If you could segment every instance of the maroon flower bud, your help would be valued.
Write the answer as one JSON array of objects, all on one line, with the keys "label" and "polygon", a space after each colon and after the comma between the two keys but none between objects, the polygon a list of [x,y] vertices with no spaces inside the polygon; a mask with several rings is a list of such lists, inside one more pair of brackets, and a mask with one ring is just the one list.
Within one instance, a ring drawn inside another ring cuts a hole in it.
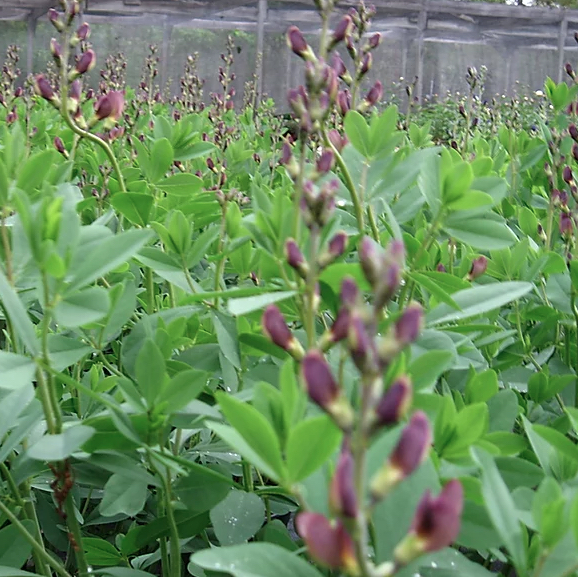
[{"label": "maroon flower bud", "polygon": [[96,63],[96,53],[90,49],[82,54],[75,67],[77,74],[83,74],[93,69]]},{"label": "maroon flower bud", "polygon": [[292,149],[290,144],[286,141],[284,141],[283,144],[282,149],[282,153],[280,161],[282,165],[288,165],[290,162],[292,158]]},{"label": "maroon flower bud", "polygon": [[575,142],[573,145],[572,150],[572,155],[574,159],[574,160],[578,162],[578,143]]},{"label": "maroon flower bud", "polygon": [[389,426],[397,423],[400,419],[404,417],[411,404],[412,398],[412,388],[410,379],[405,376],[401,376],[389,387],[380,400],[376,408],[376,426]]},{"label": "maroon flower bud", "polygon": [[385,466],[381,468],[371,481],[370,490],[373,501],[377,502],[385,497],[395,485],[413,473],[426,458],[432,441],[431,429],[426,415],[421,411],[417,411],[403,430],[398,442]]},{"label": "maroon flower bud", "polygon": [[468,280],[472,281],[478,278],[484,274],[487,268],[488,262],[487,258],[483,255],[473,260],[470,270],[468,274]]},{"label": "maroon flower bud", "polygon": [[40,74],[35,77],[34,84],[34,89],[36,93],[43,98],[50,101],[54,101],[55,95],[53,90],[50,84],[44,75]]},{"label": "maroon flower bud", "polygon": [[344,231],[338,231],[332,238],[329,243],[328,248],[330,254],[336,258],[337,258],[343,254],[347,246],[348,236]]},{"label": "maroon flower bud", "polygon": [[48,9],[48,18],[49,20],[56,29],[60,32],[62,32],[64,28],[64,25],[59,13],[53,8]]},{"label": "maroon flower bud", "polygon": [[436,271],[441,272],[447,272],[446,267],[442,264],[444,263],[438,263],[438,265],[436,267]]},{"label": "maroon flower bud", "polygon": [[382,38],[380,33],[376,32],[370,37],[368,45],[371,50],[375,49],[376,48],[380,45]]},{"label": "maroon flower bud", "polygon": [[270,304],[266,309],[263,315],[262,320],[263,331],[273,343],[282,348],[291,354],[296,358],[300,359],[303,354],[303,350],[300,344],[293,335],[288,327],[282,314],[276,305]]},{"label": "maroon flower bud", "polygon": [[464,118],[468,117],[467,116],[465,109],[465,107],[461,104],[460,103],[458,110],[460,115]]},{"label": "maroon flower bud", "polygon": [[343,91],[339,91],[337,97],[337,104],[339,112],[344,117],[351,108],[351,96],[348,90]]},{"label": "maroon flower bud", "polygon": [[383,250],[374,240],[367,236],[364,236],[361,241],[358,252],[359,252],[359,258],[362,270],[366,279],[373,289],[377,284],[382,267],[383,261]]},{"label": "maroon flower bud", "polygon": [[422,327],[423,321],[423,308],[417,303],[411,303],[404,311],[399,319],[395,322],[395,335],[398,342],[402,347],[414,342],[418,337]]},{"label": "maroon flower bud", "polygon": [[573,79],[574,79],[576,75],[571,64],[570,63],[566,63],[565,68],[566,73]]},{"label": "maroon flower bud", "polygon": [[57,136],[54,140],[54,146],[58,152],[64,155],[66,151],[65,147],[61,138]]},{"label": "maroon flower bud", "polygon": [[312,558],[322,565],[331,569],[342,569],[354,576],[360,572],[356,559],[353,541],[340,521],[333,523],[322,514],[310,512],[302,512],[297,515],[295,524],[298,534],[302,537]]},{"label": "maroon flower bud", "polygon": [[16,110],[15,106],[6,116],[5,120],[7,125],[11,125],[12,124],[18,120],[18,115],[16,111]]},{"label": "maroon flower bud", "polygon": [[354,311],[351,316],[349,327],[348,340],[349,348],[352,360],[362,375],[373,375],[378,373],[380,369],[377,359],[377,353],[374,340],[370,334],[362,318],[357,314]]},{"label": "maroon flower bud", "polygon": [[348,142],[346,137],[342,137],[337,129],[331,129],[328,134],[328,138],[330,142],[335,148],[337,152],[341,152],[347,143]]},{"label": "maroon flower bud", "polygon": [[288,45],[295,54],[306,60],[312,61],[312,52],[303,35],[297,26],[290,26],[287,32],[287,41]]},{"label": "maroon flower bud", "polygon": [[433,498],[429,490],[424,495],[418,505],[409,533],[395,549],[394,556],[396,563],[401,566],[405,565],[424,553],[437,551],[450,545],[458,536],[460,529],[460,520],[463,508],[463,489],[461,484],[458,480],[454,479],[447,483],[437,498]]},{"label": "maroon flower bud", "polygon": [[316,164],[317,172],[323,175],[330,171],[333,167],[334,161],[334,154],[332,150],[328,149],[329,150],[324,150],[320,157],[318,159]]},{"label": "maroon flower bud", "polygon": [[575,124],[571,124],[568,129],[570,135],[574,141],[578,142],[578,129]]},{"label": "maroon flower bud", "polygon": [[91,100],[94,96],[94,90],[91,88],[89,88],[86,93],[86,99],[87,101]]},{"label": "maroon flower bud", "polygon": [[69,98],[74,101],[79,102],[81,98],[82,89],[82,85],[81,81],[77,79],[72,82],[70,87],[69,94]]},{"label": "maroon flower bud", "polygon": [[345,442],[341,452],[331,484],[329,497],[330,507],[335,514],[350,518],[355,518],[358,512],[358,505],[354,482],[354,460],[348,445]]},{"label": "maroon flower bud", "polygon": [[573,180],[573,175],[570,166],[566,165],[563,170],[563,180],[568,184],[570,184]]},{"label": "maroon flower bud", "polygon": [[570,213],[563,212],[560,214],[559,225],[559,229],[562,236],[566,238],[570,237],[573,233],[573,221]]},{"label": "maroon flower bud", "polygon": [[348,72],[343,61],[339,54],[335,51],[332,55],[332,67],[338,77],[342,77]]},{"label": "maroon flower bud", "polygon": [[359,77],[363,76],[368,73],[372,66],[373,57],[371,53],[366,53],[363,58],[359,71]]},{"label": "maroon flower bud", "polygon": [[76,31],[76,36],[79,42],[80,41],[85,41],[90,35],[90,28],[89,24],[85,22],[85,23],[81,24]]},{"label": "maroon flower bud", "polygon": [[338,398],[340,393],[338,385],[333,376],[330,368],[326,360],[320,352],[314,350],[307,353],[302,361],[301,370],[308,394],[312,401],[325,410],[329,410]]},{"label": "maroon flower bud", "polygon": [[357,303],[359,299],[360,292],[356,282],[353,278],[349,277],[345,277],[342,282],[340,296],[340,300],[343,306],[349,308],[353,308]]},{"label": "maroon flower bud", "polygon": [[109,119],[116,122],[120,117],[124,109],[124,96],[122,92],[118,91],[110,91],[99,99],[95,105],[95,114],[98,120]]},{"label": "maroon flower bud", "polygon": [[369,107],[374,105],[382,99],[383,93],[383,87],[382,83],[378,80],[369,91],[366,96],[365,101]]},{"label": "maroon flower bud", "polygon": [[332,49],[335,45],[344,40],[346,36],[350,34],[353,23],[350,15],[343,16],[333,32],[330,44],[330,49]]},{"label": "maroon flower bud", "polygon": [[350,310],[343,306],[338,313],[329,332],[329,342],[325,344],[330,345],[336,343],[348,337],[350,328],[351,314]]},{"label": "maroon flower bud", "polygon": [[290,238],[285,242],[285,253],[288,264],[298,272],[302,278],[306,278],[309,268],[299,247],[294,239]]},{"label": "maroon flower bud", "polygon": [[57,62],[59,61],[62,55],[62,51],[60,45],[54,37],[50,41],[50,50],[52,55]]}]

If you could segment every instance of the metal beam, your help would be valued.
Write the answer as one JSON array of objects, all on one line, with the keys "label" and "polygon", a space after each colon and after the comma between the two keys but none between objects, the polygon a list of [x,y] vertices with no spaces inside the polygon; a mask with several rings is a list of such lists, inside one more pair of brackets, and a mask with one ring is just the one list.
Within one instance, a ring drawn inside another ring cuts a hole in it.
[{"label": "metal beam", "polygon": [[568,22],[564,14],[560,23],[560,27],[558,41],[558,83],[561,83],[563,80],[563,75],[565,44],[567,34],[568,30]]},{"label": "metal beam", "polygon": [[257,41],[256,46],[256,65],[255,69],[256,79],[256,95],[255,106],[259,103],[262,97],[263,89],[263,59],[265,28],[265,24],[267,19],[268,5],[267,0],[259,0],[258,5]]}]

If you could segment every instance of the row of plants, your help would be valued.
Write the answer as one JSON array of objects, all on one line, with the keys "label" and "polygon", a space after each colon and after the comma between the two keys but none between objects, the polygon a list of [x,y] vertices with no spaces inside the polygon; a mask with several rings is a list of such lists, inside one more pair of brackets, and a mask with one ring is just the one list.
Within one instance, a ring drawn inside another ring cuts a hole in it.
[{"label": "row of plants", "polygon": [[506,121],[497,108],[479,103],[484,71],[468,70],[469,96],[457,110],[462,127],[445,143],[413,105],[402,116],[395,105],[381,107],[384,87],[367,79],[381,35],[370,33],[373,8],[362,3],[329,28],[332,0],[315,0],[324,27],[317,52],[295,26],[288,29],[287,42],[303,65],[304,83],[287,94],[293,117],[288,131],[269,102],[258,103],[255,80],[247,86],[241,107],[233,89],[234,47],[229,44],[218,73],[222,90],[204,101],[193,55],[187,63],[179,98],[168,99],[157,86],[156,53],[149,55],[140,87],[124,88],[122,56],[107,58],[98,89],[83,83],[97,62],[88,25],[78,21],[78,0],[61,0],[61,10],[48,12],[56,33],[50,47],[55,67],[17,87],[14,48],[3,71],[0,116],[0,298],[3,331],[0,355],[0,574],[4,577],[109,575],[113,577],[246,576],[470,576],[569,577],[578,573],[578,384],[578,268],[575,253],[578,153],[577,84],[545,82],[547,103],[531,111],[515,104],[532,126]]}]

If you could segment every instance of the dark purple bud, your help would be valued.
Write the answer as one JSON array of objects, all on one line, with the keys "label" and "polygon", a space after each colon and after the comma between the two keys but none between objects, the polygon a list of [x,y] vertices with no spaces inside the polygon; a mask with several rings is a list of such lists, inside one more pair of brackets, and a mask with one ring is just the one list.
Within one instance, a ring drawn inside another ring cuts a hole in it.
[{"label": "dark purple bud", "polygon": [[53,8],[48,9],[48,18],[49,20],[56,29],[60,32],[62,32],[64,28],[64,25],[59,13]]},{"label": "dark purple bud", "polygon": [[298,513],[295,523],[297,531],[305,543],[312,558],[320,564],[331,569],[342,569],[347,573],[353,575],[359,574],[359,568],[357,563],[353,541],[340,521],[334,523],[321,514],[306,511]]},{"label": "dark purple bud", "polygon": [[351,452],[347,443],[344,443],[341,452],[331,484],[329,498],[330,506],[334,514],[350,518],[356,518],[358,511],[357,496],[354,481],[354,461]]},{"label": "dark purple bud", "polygon": [[346,36],[350,34],[353,23],[351,17],[348,15],[344,15],[336,27],[333,33],[331,43],[331,47],[335,46],[335,45],[344,40]]},{"label": "dark purple bud", "polygon": [[397,564],[403,566],[425,553],[432,552],[443,549],[453,543],[459,534],[464,500],[462,484],[454,478],[446,484],[438,497],[433,498],[428,489],[424,495],[418,505],[409,533],[396,548],[394,552],[394,557]]},{"label": "dark purple bud", "polygon": [[570,184],[573,180],[573,175],[570,166],[566,165],[563,170],[563,180],[568,184]]},{"label": "dark purple bud", "polygon": [[286,141],[284,141],[282,148],[282,153],[280,161],[282,165],[288,165],[292,159],[292,149],[290,144]]},{"label": "dark purple bud", "polygon": [[34,89],[36,93],[43,98],[50,101],[54,100],[55,96],[54,92],[50,84],[44,75],[40,74],[35,77],[34,85]]},{"label": "dark purple bud", "polygon": [[363,58],[359,72],[359,76],[363,76],[368,73],[372,66],[373,57],[371,53],[366,53]]},{"label": "dark purple bud", "polygon": [[345,277],[342,282],[340,296],[340,300],[343,306],[349,308],[353,308],[357,303],[359,299],[360,292],[356,282],[353,278],[349,277]]},{"label": "dark purple bud", "polygon": [[348,337],[350,327],[351,313],[349,309],[343,306],[339,311],[330,330],[330,343],[336,343]]},{"label": "dark purple bud", "polygon": [[447,272],[446,267],[442,264],[444,263],[438,263],[438,265],[436,267],[436,271],[441,272]]},{"label": "dark purple bud", "polygon": [[571,64],[570,63],[566,63],[565,68],[566,73],[573,79],[574,79],[576,75]]},{"label": "dark purple bud", "polygon": [[321,155],[317,161],[317,170],[321,175],[325,174],[330,171],[333,167],[334,161],[334,154],[332,150],[328,149],[323,151]]},{"label": "dark purple bud", "polygon": [[59,61],[62,55],[62,51],[60,45],[54,37],[50,41],[50,49],[52,56],[56,59],[54,60]]},{"label": "dark purple bud", "polygon": [[366,96],[365,100],[369,106],[373,106],[380,101],[383,95],[383,87],[382,83],[378,80],[369,91]]},{"label": "dark purple bud", "polygon": [[573,221],[570,213],[566,212],[561,212],[559,222],[559,227],[560,233],[563,237],[568,238],[573,235]]},{"label": "dark purple bud", "polygon": [[85,22],[79,26],[76,32],[76,36],[79,41],[85,41],[90,35],[90,28],[89,24]]},{"label": "dark purple bud", "polygon": [[123,93],[120,91],[110,91],[96,102],[95,107],[95,114],[98,120],[109,119],[116,121],[120,118],[124,109],[125,102]]},{"label": "dark purple bud", "polygon": [[369,42],[369,48],[372,50],[376,48],[380,45],[381,41],[382,38],[380,33],[376,32],[370,37]]},{"label": "dark purple bud", "polygon": [[348,90],[343,91],[339,91],[337,97],[337,104],[339,111],[342,116],[345,116],[351,108],[351,96]]},{"label": "dark purple bud", "polygon": [[350,321],[348,339],[349,348],[352,360],[362,375],[372,375],[378,372],[377,353],[375,343],[368,330],[362,318],[353,311]]},{"label": "dark purple bud", "polygon": [[285,253],[288,265],[293,268],[304,278],[307,276],[308,268],[307,264],[301,251],[299,247],[294,239],[291,238],[286,241],[285,246]]},{"label": "dark purple bud", "polygon": [[465,109],[465,108],[461,103],[458,110],[460,115],[464,118],[468,117],[467,116]]},{"label": "dark purple bud", "polygon": [[330,254],[335,258],[337,258],[343,254],[347,246],[348,236],[344,231],[338,231],[332,238],[329,243],[328,248]]},{"label": "dark purple bud", "polygon": [[378,404],[376,410],[376,426],[389,426],[395,424],[405,416],[411,404],[412,398],[412,388],[410,379],[405,376],[400,376],[394,382],[384,394]]},{"label": "dark purple bud", "polygon": [[310,58],[311,50],[299,28],[295,26],[290,26],[287,32],[287,41],[288,45],[295,54],[307,60],[313,60]]},{"label": "dark purple bud", "polygon": [[54,140],[54,146],[59,153],[65,155],[66,151],[65,147],[61,138],[57,136]]},{"label": "dark purple bud", "polygon": [[297,357],[302,355],[302,350],[301,346],[295,338],[288,327],[282,314],[276,305],[270,304],[266,309],[263,315],[262,320],[263,331],[273,343]]},{"label": "dark purple bud", "polygon": [[78,74],[83,74],[93,69],[96,63],[96,53],[90,49],[82,54],[75,67]]},{"label": "dark purple bud", "polygon": [[82,89],[82,85],[81,81],[77,79],[72,82],[70,88],[69,95],[70,99],[75,100],[73,101],[79,102],[81,98]]},{"label": "dark purple bud", "polygon": [[383,250],[374,240],[365,235],[362,239],[358,250],[360,263],[365,277],[372,288],[375,288],[379,278],[382,267],[383,259]]},{"label": "dark purple bud", "polygon": [[470,270],[468,274],[468,280],[472,281],[478,278],[483,275],[486,271],[488,263],[488,259],[483,255],[473,260]]},{"label": "dark purple bud", "polygon": [[338,77],[342,77],[348,72],[343,61],[339,54],[335,51],[332,55],[332,65],[333,69]]},{"label": "dark purple bud", "polygon": [[400,346],[402,347],[414,342],[417,339],[422,328],[423,320],[423,308],[417,303],[411,303],[403,312],[401,316],[395,323],[395,333],[396,339]]},{"label": "dark purple bud", "polygon": [[573,145],[572,150],[572,155],[574,159],[574,160],[578,162],[578,143],[575,142]]},{"label": "dark purple bud", "polygon": [[328,134],[328,138],[330,142],[335,148],[337,152],[341,152],[347,143],[347,137],[342,137],[337,129],[331,129]]},{"label": "dark purple bud", "polygon": [[328,363],[320,352],[314,350],[307,353],[302,361],[301,370],[308,394],[312,401],[327,411],[333,403],[339,398],[339,388],[337,383],[334,378]]}]

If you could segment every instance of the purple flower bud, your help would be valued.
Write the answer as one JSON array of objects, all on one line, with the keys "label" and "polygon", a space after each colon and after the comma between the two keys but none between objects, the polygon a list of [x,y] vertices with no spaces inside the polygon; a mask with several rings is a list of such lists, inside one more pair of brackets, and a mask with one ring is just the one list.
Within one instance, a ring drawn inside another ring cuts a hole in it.
[{"label": "purple flower bud", "polygon": [[404,478],[412,474],[427,456],[432,441],[432,437],[430,425],[426,415],[421,411],[417,411],[412,417],[409,423],[404,429],[398,442],[390,457],[389,461],[391,465],[399,470]]},{"label": "purple flower bud", "polygon": [[372,288],[376,286],[382,266],[383,256],[383,250],[374,240],[365,235],[362,239],[358,250],[360,263],[365,277]]},{"label": "purple flower bud", "polygon": [[334,154],[332,150],[328,149],[329,150],[324,150],[320,157],[318,159],[316,164],[317,172],[323,175],[329,172],[333,168],[334,160]]},{"label": "purple flower bud", "polygon": [[396,563],[402,566],[407,564],[424,553],[437,551],[450,545],[458,536],[460,529],[460,522],[464,500],[462,484],[454,478],[446,484],[438,497],[433,498],[429,490],[424,495],[418,505],[409,533],[395,549],[394,556]]},{"label": "purple flower bud", "polygon": [[348,308],[353,308],[357,304],[359,297],[360,292],[356,282],[353,278],[349,277],[345,277],[342,282],[340,296],[340,298],[342,305]]},{"label": "purple flower bud", "polygon": [[10,125],[17,121],[18,120],[18,116],[15,106],[6,116],[5,120],[6,124]]},{"label": "purple flower bud", "polygon": [[294,239],[291,238],[286,241],[285,246],[285,253],[288,265],[294,268],[304,279],[307,274],[308,268],[303,255],[299,247]]},{"label": "purple flower bud", "polygon": [[573,221],[569,212],[563,212],[560,214],[559,225],[560,234],[564,237],[569,238],[573,233]]},{"label": "purple flower bud", "polygon": [[96,53],[90,49],[82,54],[75,67],[78,74],[83,74],[93,69],[96,63]]},{"label": "purple flower bud", "polygon": [[89,24],[85,22],[85,23],[81,24],[76,31],[76,36],[79,41],[85,41],[90,35],[90,28]]},{"label": "purple flower bud", "polygon": [[343,91],[339,91],[337,97],[337,104],[339,112],[344,117],[351,108],[351,96],[348,90]]},{"label": "purple flower bud", "polygon": [[465,107],[461,104],[460,103],[458,110],[460,115],[464,118],[468,117],[467,116],[465,109]]},{"label": "purple flower bud", "polygon": [[303,350],[301,345],[293,335],[288,327],[282,314],[276,305],[270,304],[266,309],[263,315],[262,320],[263,331],[273,343],[282,348],[288,352],[297,359],[301,359],[303,355]]},{"label": "purple flower bud", "polygon": [[359,77],[363,76],[368,73],[372,66],[373,57],[371,53],[366,53],[363,58],[359,72]]},{"label": "purple flower bud", "polygon": [[52,55],[55,59],[55,60],[59,61],[62,55],[62,51],[60,45],[54,37],[50,41],[50,50]]},{"label": "purple flower bud", "polygon": [[566,63],[565,68],[566,73],[573,79],[574,79],[576,75],[571,64],[570,63]]},{"label": "purple flower bud", "polygon": [[365,100],[368,106],[373,106],[382,99],[383,93],[383,85],[378,79],[372,87],[367,94]]},{"label": "purple flower bud", "polygon": [[488,263],[488,259],[483,255],[473,260],[470,270],[468,274],[468,280],[472,281],[478,278],[483,275],[486,271]]},{"label": "purple flower bud", "polygon": [[337,129],[331,129],[328,134],[329,142],[336,148],[337,152],[341,152],[347,143],[348,142],[346,137],[342,137]]},{"label": "purple flower bud", "polygon": [[66,152],[66,150],[62,140],[59,136],[56,136],[54,140],[54,146],[59,153],[64,155]]},{"label": "purple flower bud", "polygon": [[570,166],[566,165],[563,170],[563,180],[568,184],[570,184],[573,180],[573,175]]},{"label": "purple flower bud", "polygon": [[87,101],[91,100],[94,96],[94,90],[91,88],[89,88],[86,93],[86,99]]},{"label": "purple flower bud", "polygon": [[110,91],[96,102],[95,107],[95,114],[98,120],[106,119],[110,119],[113,121],[117,121],[123,113],[125,101],[123,93],[119,91]]},{"label": "purple flower bud", "polygon": [[332,37],[330,46],[333,47],[337,44],[345,39],[345,37],[349,35],[353,24],[351,16],[345,14],[341,19],[334,31]]},{"label": "purple flower bud", "polygon": [[339,311],[331,327],[329,335],[331,344],[336,343],[348,337],[350,328],[351,314],[350,310],[343,306]]},{"label": "purple flower bud", "polygon": [[358,505],[354,482],[354,460],[348,445],[345,442],[341,452],[331,484],[329,498],[331,509],[335,514],[350,518],[356,518],[358,511]]},{"label": "purple flower bud", "polygon": [[329,410],[331,406],[339,398],[339,387],[333,376],[330,368],[326,360],[320,352],[314,350],[307,353],[302,361],[301,370],[308,394],[312,401],[325,410]]},{"label": "purple flower bud", "polygon": [[338,231],[332,238],[329,243],[328,248],[329,253],[335,258],[337,258],[343,254],[347,246],[348,236],[344,231]]},{"label": "purple flower bud", "polygon": [[575,142],[573,145],[572,150],[572,155],[574,159],[574,160],[578,162],[578,143]]},{"label": "purple flower bud", "polygon": [[423,309],[418,303],[411,303],[404,311],[399,319],[395,322],[395,333],[396,339],[400,346],[402,347],[414,342],[418,337],[422,327],[423,321]]},{"label": "purple flower bud", "polygon": [[288,165],[290,162],[292,158],[292,152],[291,145],[286,141],[284,141],[283,144],[282,149],[282,153],[280,161],[282,165]]},{"label": "purple flower bud", "polygon": [[64,28],[64,25],[59,13],[53,8],[48,9],[48,19],[59,32],[62,32]]},{"label": "purple flower bud", "polygon": [[397,379],[394,382],[384,394],[378,403],[376,410],[376,426],[389,426],[394,424],[404,417],[411,404],[412,398],[412,388],[410,379],[406,376],[402,376]]},{"label": "purple flower bud", "polygon": [[340,520],[334,523],[321,514],[310,512],[302,512],[297,515],[295,523],[298,534],[302,537],[312,558],[322,565],[331,569],[342,569],[352,575],[359,574],[359,568],[356,560],[353,542]]},{"label": "purple flower bud", "polygon": [[379,372],[379,366],[377,360],[377,353],[375,343],[366,326],[362,318],[353,311],[350,321],[348,338],[349,348],[352,360],[362,375],[373,375]]},{"label": "purple flower bud", "polygon": [[369,42],[368,44],[370,49],[372,50],[376,48],[380,45],[382,38],[380,33],[376,32],[370,37]]},{"label": "purple flower bud", "polygon": [[335,51],[332,55],[332,66],[334,70],[338,77],[342,77],[348,72],[343,61],[339,54]]},{"label": "purple flower bud", "polygon": [[307,60],[313,60],[310,57],[311,50],[299,28],[295,26],[290,26],[287,32],[287,41],[288,45],[295,54]]},{"label": "purple flower bud", "polygon": [[54,92],[50,84],[44,75],[40,74],[35,77],[34,85],[34,89],[36,93],[43,98],[50,101],[54,100],[55,96]]},{"label": "purple flower bud", "polygon": [[446,267],[440,261],[436,267],[436,271],[441,272],[447,272]]},{"label": "purple flower bud", "polygon": [[69,95],[70,99],[79,102],[81,98],[82,89],[82,85],[81,81],[77,79],[72,82],[70,88]]}]

